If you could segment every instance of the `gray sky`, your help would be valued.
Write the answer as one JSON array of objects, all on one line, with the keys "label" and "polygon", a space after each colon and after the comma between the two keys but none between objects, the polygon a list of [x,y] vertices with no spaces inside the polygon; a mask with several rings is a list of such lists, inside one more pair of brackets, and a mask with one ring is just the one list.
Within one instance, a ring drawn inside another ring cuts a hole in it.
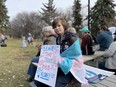
[{"label": "gray sky", "polygon": [[[8,9],[8,14],[11,18],[9,19],[11,19],[17,15],[19,13],[26,11],[27,12],[31,12],[36,11],[37,13],[38,10],[42,10],[40,9],[44,7],[42,3],[48,3],[48,0],[7,0],[6,2],[6,6]],[[54,0],[54,5],[55,3],[56,8],[61,9],[65,9],[71,7],[73,4],[74,0]],[[87,6],[88,0],[81,0],[82,7],[83,6]],[[94,6],[94,5],[97,0],[90,0],[91,2],[91,7]],[[115,1],[116,3],[116,0],[114,0]]]}]

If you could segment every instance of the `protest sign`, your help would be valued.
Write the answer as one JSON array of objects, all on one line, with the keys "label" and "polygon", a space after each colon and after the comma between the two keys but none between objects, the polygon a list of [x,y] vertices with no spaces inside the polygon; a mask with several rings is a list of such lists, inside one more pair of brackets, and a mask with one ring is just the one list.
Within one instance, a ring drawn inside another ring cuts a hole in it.
[{"label": "protest sign", "polygon": [[58,59],[60,55],[60,46],[58,45],[43,45],[41,49],[41,51],[40,55],[37,69],[36,74],[34,79],[38,81],[48,85],[52,87],[55,87],[56,78],[57,74],[58,66]]},{"label": "protest sign", "polygon": [[[110,71],[103,70],[90,66],[83,64],[83,68],[80,68],[79,70],[78,66],[79,64],[75,61],[73,61],[73,63],[72,67],[70,71],[72,74],[80,83],[85,84],[87,83],[85,82],[91,83],[89,84],[94,84],[98,83],[107,77],[109,77],[114,74],[114,72],[110,72]],[[87,80],[84,79],[85,77],[86,79]]]},{"label": "protest sign", "polygon": [[109,77],[115,73],[113,72],[112,72],[100,69],[90,66],[86,65],[84,65],[84,67],[86,71],[86,78],[90,84],[94,84],[98,83],[107,77]]}]

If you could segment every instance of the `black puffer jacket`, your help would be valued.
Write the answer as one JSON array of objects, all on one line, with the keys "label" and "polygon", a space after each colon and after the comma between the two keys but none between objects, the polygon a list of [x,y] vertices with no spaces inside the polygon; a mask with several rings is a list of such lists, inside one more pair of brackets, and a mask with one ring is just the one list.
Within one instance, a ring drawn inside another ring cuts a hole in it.
[{"label": "black puffer jacket", "polygon": [[60,51],[61,53],[74,43],[77,38],[76,34],[70,32],[66,32],[61,40],[61,36],[59,34],[56,40],[56,44],[61,46]]}]

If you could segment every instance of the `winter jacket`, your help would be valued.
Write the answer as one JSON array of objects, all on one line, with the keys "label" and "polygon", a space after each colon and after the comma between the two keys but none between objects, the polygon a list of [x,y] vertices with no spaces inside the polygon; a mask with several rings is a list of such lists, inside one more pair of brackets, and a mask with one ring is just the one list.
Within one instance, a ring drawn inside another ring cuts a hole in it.
[{"label": "winter jacket", "polygon": [[116,41],[112,43],[106,52],[105,51],[104,57],[107,57],[105,65],[106,68],[111,69],[115,69],[116,71]]},{"label": "winter jacket", "polygon": [[104,32],[100,32],[100,33],[97,37],[97,42],[100,46],[100,50],[99,48],[100,51],[104,51],[109,48],[110,45],[113,41],[112,33],[109,31],[102,31]]}]

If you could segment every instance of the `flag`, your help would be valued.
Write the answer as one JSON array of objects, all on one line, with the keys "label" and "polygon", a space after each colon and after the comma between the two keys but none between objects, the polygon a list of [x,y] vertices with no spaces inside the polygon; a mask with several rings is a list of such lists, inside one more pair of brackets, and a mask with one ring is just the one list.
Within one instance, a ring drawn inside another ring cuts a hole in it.
[{"label": "flag", "polygon": [[61,54],[61,58],[59,60],[60,67],[64,73],[65,74],[69,73],[69,70],[75,78],[80,82],[82,83],[86,83],[85,75],[85,71],[83,67],[83,60],[80,44],[79,39],[77,39],[72,45],[63,52]]},{"label": "flag", "polygon": [[72,60],[79,58],[81,56],[82,56],[81,50],[80,47],[79,39],[77,39],[72,45],[63,52],[61,54],[61,59],[59,60],[60,62],[60,66],[63,72],[66,74],[69,72],[72,66]]}]

